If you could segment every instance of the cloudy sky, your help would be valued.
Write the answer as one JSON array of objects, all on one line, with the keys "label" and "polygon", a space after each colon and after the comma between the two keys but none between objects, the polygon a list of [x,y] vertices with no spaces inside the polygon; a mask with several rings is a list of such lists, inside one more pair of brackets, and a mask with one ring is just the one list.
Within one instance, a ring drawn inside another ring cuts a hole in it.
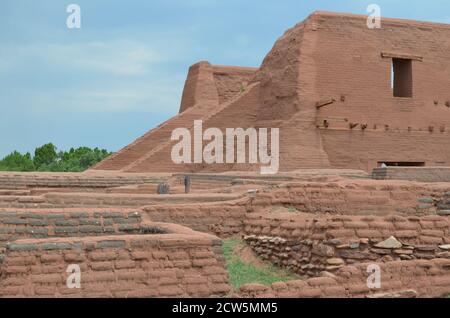
[{"label": "cloudy sky", "polygon": [[[448,0],[370,0],[327,1],[275,0],[38,0],[0,0],[0,158],[14,150],[33,151],[36,146],[52,141],[60,150],[76,146],[100,147],[116,151],[156,125],[176,114],[178,110],[183,86],[188,67],[199,60],[208,60],[214,64],[258,66],[277,38],[288,28],[301,21],[312,11],[321,10],[366,14],[366,7],[372,3],[380,4],[383,16],[450,23],[450,5]],[[66,8],[73,2],[81,7],[81,29],[68,29]]]}]

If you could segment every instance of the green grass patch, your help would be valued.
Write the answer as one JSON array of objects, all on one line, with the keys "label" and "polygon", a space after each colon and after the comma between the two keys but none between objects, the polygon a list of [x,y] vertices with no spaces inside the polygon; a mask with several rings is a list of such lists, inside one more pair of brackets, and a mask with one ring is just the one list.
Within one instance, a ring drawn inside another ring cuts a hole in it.
[{"label": "green grass patch", "polygon": [[299,276],[290,271],[282,269],[276,266],[268,264],[258,268],[251,264],[244,262],[235,252],[236,249],[244,246],[244,242],[239,239],[233,238],[224,240],[223,245],[224,256],[226,260],[228,273],[230,278],[230,282],[235,289],[239,289],[243,285],[251,283],[257,283],[265,285],[269,285],[275,282],[287,281],[292,280],[299,279]]}]

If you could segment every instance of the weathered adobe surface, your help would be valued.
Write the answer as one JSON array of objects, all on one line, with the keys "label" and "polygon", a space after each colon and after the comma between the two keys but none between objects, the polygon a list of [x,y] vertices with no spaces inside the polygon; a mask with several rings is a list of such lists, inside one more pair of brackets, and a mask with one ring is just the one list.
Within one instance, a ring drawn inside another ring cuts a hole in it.
[{"label": "weathered adobe surface", "polygon": [[[174,144],[170,139],[173,130],[177,128],[185,128],[192,129],[195,120],[202,120],[206,122],[211,118],[215,116],[219,116],[225,109],[236,104],[235,100],[241,98],[245,98],[249,91],[254,91],[251,86],[240,89],[236,96],[230,97],[230,92],[236,84],[234,78],[231,82],[231,86],[223,90],[223,97],[219,96],[215,87],[216,82],[212,68],[204,63],[199,63],[200,73],[199,78],[194,77],[199,83],[194,83],[195,87],[194,92],[191,92],[189,87],[191,80],[189,77],[186,83],[186,88],[183,94],[182,108],[186,108],[183,112],[147,133],[123,149],[96,165],[90,170],[120,170],[128,172],[133,172],[192,171],[192,169],[185,170],[185,167],[171,164],[170,155],[170,151],[166,151]],[[154,161],[159,162],[160,167],[155,170],[154,168],[142,168]],[[230,84],[223,80],[217,80],[220,85]],[[223,103],[219,105],[219,99],[223,99]],[[237,70],[238,74],[245,71]],[[206,67],[207,71],[202,71]],[[219,67],[220,71],[224,67]],[[205,82],[203,76],[207,78]]]},{"label": "weathered adobe surface", "polygon": [[304,212],[314,214],[318,216],[329,215],[361,215],[365,216],[402,215],[406,217],[414,216],[419,217],[428,215],[432,216],[438,214],[446,215],[450,209],[450,199],[446,195],[450,187],[445,183],[434,183],[430,184],[399,181],[342,180],[331,182],[298,182],[273,186],[255,186],[261,189],[253,200],[246,195],[240,199],[230,201],[186,204],[157,204],[143,207],[142,212],[147,218],[156,221],[182,224],[203,232],[213,233],[222,237],[227,237],[244,233],[245,218],[260,213],[276,217],[278,208],[290,209],[296,212]]},{"label": "weathered adobe surface", "polygon": [[138,207],[155,204],[170,204],[212,202],[217,202],[238,199],[244,195],[240,193],[201,193],[192,195],[178,194],[171,195],[141,194],[107,193],[48,193],[38,196],[18,196],[16,195],[0,196],[0,208],[60,208],[83,207],[119,207],[123,208],[132,207]]},{"label": "weathered adobe surface", "polygon": [[406,180],[420,182],[450,182],[450,168],[446,167],[387,167],[385,168],[380,168],[374,169],[372,175],[373,179],[384,180]]},{"label": "weathered adobe surface", "polygon": [[399,297],[403,298],[422,297],[445,297],[450,291],[450,259],[436,259],[430,260],[396,261],[383,264],[379,264],[381,269],[381,289],[369,289],[367,285],[367,269],[370,263],[342,267],[335,275],[327,277],[319,277],[303,280],[275,283],[269,286],[265,286],[257,284],[250,284],[242,286],[236,296],[243,297],[265,298],[269,297],[292,298],[321,298],[325,297],[342,298],[388,298]]},{"label": "weathered adobe surface", "polygon": [[242,199],[244,200],[230,201],[219,203],[187,204],[173,205],[156,205],[143,207],[141,211],[142,215],[151,220],[159,222],[175,223],[184,225],[198,231],[215,234],[223,238],[243,234],[244,222],[248,210],[247,205],[248,199]]},{"label": "weathered adobe surface", "polygon": [[[5,297],[198,297],[225,296],[230,290],[227,273],[224,267],[220,241],[217,237],[196,232],[180,226],[155,223],[154,226],[164,229],[169,234],[110,236],[103,237],[21,240],[9,244],[0,267],[0,296]],[[70,264],[79,264],[81,271],[81,289],[69,289],[66,283],[70,273],[65,273]]]},{"label": "weathered adobe surface", "polygon": [[189,70],[184,89],[180,109],[180,114],[188,109],[197,105],[201,106],[208,105],[213,109],[219,105],[225,103],[244,90],[259,68],[212,65],[206,61],[202,61],[191,66]]},{"label": "weathered adobe surface", "polygon": [[[287,267],[302,275],[317,276],[323,271],[335,272],[345,265],[368,262],[382,263],[400,260],[427,259],[443,258],[450,259],[450,218],[437,216],[413,217],[406,218],[399,216],[380,217],[372,216],[361,217],[357,216],[328,216],[316,217],[306,214],[289,214],[271,215],[248,215],[245,224],[245,240],[258,255],[283,267]],[[385,241],[390,238],[389,242]]]},{"label": "weathered adobe surface", "polygon": [[343,179],[330,182],[293,182],[270,189],[262,189],[252,204],[257,212],[262,206],[270,207],[282,205],[296,208],[298,211],[321,214],[325,213],[336,214],[384,215],[391,214],[418,215],[432,215],[438,213],[439,204],[450,188],[448,183],[422,183],[388,180],[390,181],[354,180]]},{"label": "weathered adobe surface", "polygon": [[144,233],[147,227],[141,216],[140,211],[106,211],[102,210],[86,211],[63,211],[65,210],[41,211],[0,211],[0,249],[4,248],[7,243],[15,241],[19,239],[32,238],[71,237],[97,236],[117,234],[131,234]]},{"label": "weathered adobe surface", "polygon": [[47,172],[43,173],[11,172],[0,172],[0,189],[4,190],[9,189],[13,190],[18,189],[49,188],[58,188],[79,189],[81,188],[98,190],[104,188],[118,187],[126,185],[147,184],[157,183],[166,181],[171,176],[168,174],[154,174],[150,175],[146,174],[114,173],[104,173],[95,171],[87,173],[53,173]]}]

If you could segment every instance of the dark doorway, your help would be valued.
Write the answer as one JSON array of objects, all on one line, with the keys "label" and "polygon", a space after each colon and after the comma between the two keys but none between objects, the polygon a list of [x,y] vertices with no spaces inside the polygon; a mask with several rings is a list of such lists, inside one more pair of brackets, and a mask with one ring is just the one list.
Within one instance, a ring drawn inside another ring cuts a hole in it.
[{"label": "dark doorway", "polygon": [[378,166],[381,167],[383,164],[389,167],[423,167],[425,166],[425,162],[378,162]]}]

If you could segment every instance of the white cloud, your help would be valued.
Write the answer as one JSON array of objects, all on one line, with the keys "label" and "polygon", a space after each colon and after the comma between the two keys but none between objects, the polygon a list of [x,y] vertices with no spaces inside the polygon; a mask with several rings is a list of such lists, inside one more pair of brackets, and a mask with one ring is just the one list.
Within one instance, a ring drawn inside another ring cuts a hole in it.
[{"label": "white cloud", "polygon": [[124,112],[140,111],[172,115],[178,112],[181,95],[181,85],[182,81],[181,77],[174,77],[161,80],[156,80],[146,81],[140,84],[134,83],[119,84],[115,83],[110,86],[106,85],[100,85],[93,87],[83,86],[58,90],[29,90],[25,96],[16,96],[17,103],[22,109],[33,113],[37,115],[45,116],[49,114],[60,113],[68,114],[73,113],[109,113],[113,112],[117,113]]},{"label": "white cloud", "polygon": [[80,71],[84,72],[128,76],[144,75],[147,74],[152,64],[163,62],[167,60],[167,56],[148,46],[138,42],[128,41],[122,41],[77,43],[69,44],[45,44],[23,45],[8,46],[3,49],[0,57],[12,67],[18,68],[29,63],[39,63],[50,68],[56,68],[61,71],[65,70],[70,71]]},{"label": "white cloud", "polygon": [[131,87],[118,87],[89,89],[69,90],[61,92],[60,98],[63,103],[59,104],[62,110],[72,112],[95,112],[99,113],[106,112],[118,112],[141,111],[164,113],[176,113],[179,107],[180,95],[179,87],[173,83],[156,82],[152,83],[145,83],[145,85],[138,85]]},{"label": "white cloud", "polygon": [[173,57],[143,43],[126,40],[117,40],[106,42],[95,42],[64,44],[43,44],[6,46],[0,53],[0,80],[6,80],[9,72],[15,76],[21,85],[16,87],[1,99],[4,103],[13,103],[23,111],[30,111],[38,115],[56,112],[82,112],[91,113],[144,111],[174,114],[178,111],[185,74],[162,69],[159,63],[170,62]]}]

